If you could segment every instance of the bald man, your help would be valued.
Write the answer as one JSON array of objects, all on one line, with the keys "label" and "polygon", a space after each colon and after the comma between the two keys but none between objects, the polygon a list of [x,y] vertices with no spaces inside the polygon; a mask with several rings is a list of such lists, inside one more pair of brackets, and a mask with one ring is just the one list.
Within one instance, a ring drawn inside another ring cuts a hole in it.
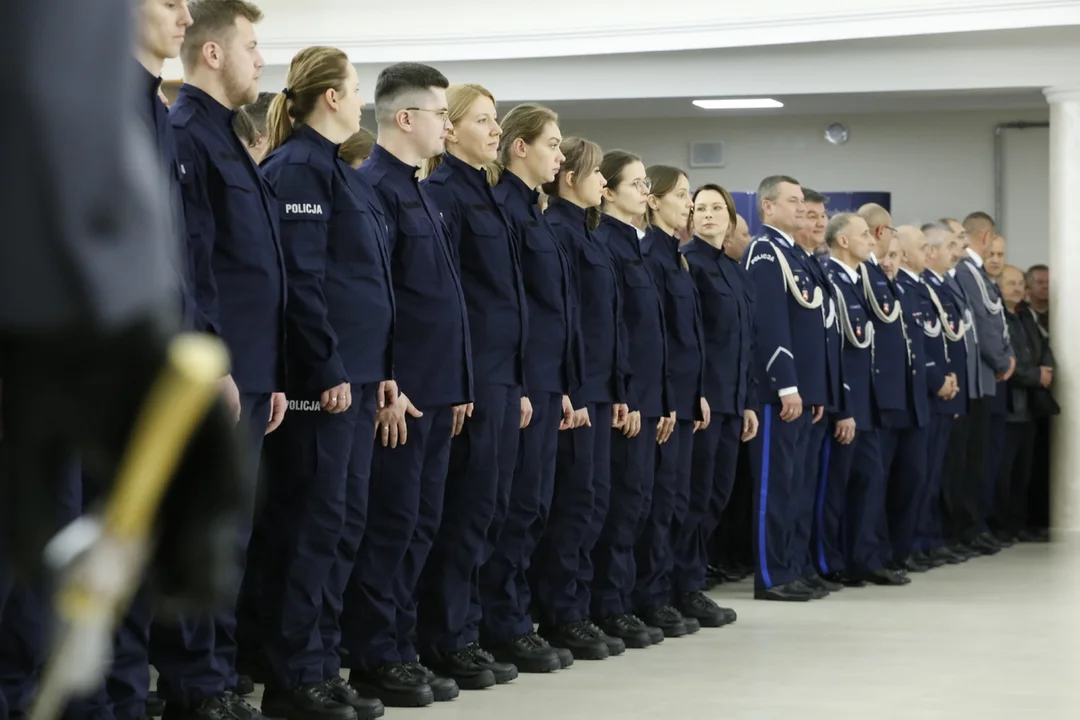
[{"label": "bald man", "polygon": [[994,554],[1002,548],[989,531],[988,518],[991,510],[1000,448],[994,448],[991,441],[994,415],[1002,416],[1004,412],[1005,384],[1015,369],[1015,357],[1009,342],[1003,301],[999,289],[986,272],[984,259],[989,253],[995,232],[993,219],[986,213],[979,211],[968,214],[963,223],[969,239],[966,257],[962,257],[953,272],[966,298],[971,311],[978,341],[979,369],[977,375],[978,395],[972,399],[969,409],[970,426],[966,452],[967,464],[963,471],[979,484],[971,504],[975,517],[964,518],[957,529],[959,536],[955,539],[983,554]]},{"label": "bald man", "polygon": [[741,261],[743,255],[752,240],[747,220],[742,215],[737,215],[735,228],[731,235],[724,244],[724,252],[734,260]]},{"label": "bald man", "polygon": [[957,393],[957,377],[947,366],[945,340],[931,290],[922,277],[927,265],[927,238],[921,229],[913,226],[901,226],[897,232],[900,252],[897,288],[902,295],[902,305],[908,321],[908,333],[913,353],[923,358],[926,410],[925,423],[898,433],[903,445],[896,454],[893,469],[896,474],[890,478],[889,527],[896,561],[912,572],[923,572],[941,563],[913,557],[923,549],[919,541],[919,530],[931,523],[925,516],[930,511],[931,497],[936,503],[940,498],[940,491],[930,482],[933,476],[929,467],[929,431],[933,409],[940,403],[951,401]]},{"label": "bald man", "polygon": [[1007,244],[1005,238],[1000,235],[995,235],[991,241],[985,259],[985,268],[989,276],[996,283],[1000,284],[1000,277],[1006,262],[1006,256]]}]

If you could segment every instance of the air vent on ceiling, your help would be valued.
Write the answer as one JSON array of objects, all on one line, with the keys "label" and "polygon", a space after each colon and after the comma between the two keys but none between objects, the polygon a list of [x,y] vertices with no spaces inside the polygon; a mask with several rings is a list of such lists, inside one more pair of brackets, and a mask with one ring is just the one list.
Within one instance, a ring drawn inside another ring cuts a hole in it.
[{"label": "air vent on ceiling", "polygon": [[690,142],[690,166],[693,168],[721,168],[725,166],[722,142]]}]

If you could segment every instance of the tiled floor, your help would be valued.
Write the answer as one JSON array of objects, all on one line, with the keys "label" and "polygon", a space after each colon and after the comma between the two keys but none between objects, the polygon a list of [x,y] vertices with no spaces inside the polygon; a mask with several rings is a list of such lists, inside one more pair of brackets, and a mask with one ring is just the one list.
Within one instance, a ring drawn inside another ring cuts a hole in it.
[{"label": "tiled floor", "polygon": [[739,612],[737,624],[598,662],[579,662],[569,669],[549,676],[523,676],[509,685],[464,694],[457,701],[414,710],[388,709],[386,718],[445,720],[560,720],[622,718],[758,720],[874,719],[941,719],[958,720],[1080,718],[1080,633],[1080,563],[1052,546],[1022,545],[991,557],[915,576],[912,585],[901,588],[848,589],[807,605],[753,601],[750,581],[721,587],[713,596]]}]

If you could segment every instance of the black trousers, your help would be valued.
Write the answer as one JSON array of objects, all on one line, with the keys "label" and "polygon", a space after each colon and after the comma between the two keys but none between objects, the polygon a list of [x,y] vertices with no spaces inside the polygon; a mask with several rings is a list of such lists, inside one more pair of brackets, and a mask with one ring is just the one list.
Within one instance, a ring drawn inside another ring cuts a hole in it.
[{"label": "black trousers", "polygon": [[954,426],[945,460],[942,482],[943,516],[945,537],[950,542],[969,542],[977,535],[982,513],[982,489],[987,470],[990,429],[990,407],[994,398],[980,398],[970,401],[968,414],[959,418]]},{"label": "black trousers", "polygon": [[1030,484],[1032,478],[1034,442],[1036,433],[1036,425],[1034,421],[1006,424],[1004,446],[1000,465],[997,476],[993,530],[997,532],[1005,532],[1015,536],[1026,527],[1027,522]]},{"label": "black trousers", "polygon": [[1048,528],[1050,524],[1050,466],[1051,432],[1052,418],[1040,418],[1035,423],[1036,428],[1033,444],[1032,471],[1029,488],[1027,526],[1037,528]]}]

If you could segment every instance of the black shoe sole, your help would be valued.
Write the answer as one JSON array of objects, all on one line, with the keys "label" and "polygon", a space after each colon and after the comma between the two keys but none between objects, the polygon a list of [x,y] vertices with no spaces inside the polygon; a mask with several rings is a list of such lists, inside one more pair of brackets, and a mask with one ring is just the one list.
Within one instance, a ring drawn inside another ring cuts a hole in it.
[{"label": "black shoe sole", "polygon": [[[435,681],[436,684],[428,683],[432,690],[435,702],[447,702],[452,701],[458,698],[460,694],[460,688],[456,683],[452,683],[443,677]],[[442,680],[441,684],[438,680]]]},{"label": "black shoe sole", "polygon": [[755,590],[754,597],[755,600],[760,600],[782,602],[809,602],[812,598],[811,594],[801,595],[779,595],[771,593],[767,591],[761,591]]},{"label": "black shoe sole", "polygon": [[424,707],[435,702],[434,694],[430,687],[424,692],[403,692],[386,689],[376,685],[365,683],[349,682],[361,697],[377,698],[387,707],[409,708],[414,707]]},{"label": "black shoe sole", "polygon": [[445,676],[455,681],[460,690],[483,690],[495,686],[497,683],[494,673],[490,670],[484,670],[474,675],[466,676],[455,676],[446,672]]},{"label": "black shoe sole", "polygon": [[647,631],[649,634],[652,645],[657,645],[662,643],[665,638],[663,631],[659,628],[648,626]]},{"label": "black shoe sole", "polygon": [[566,669],[572,667],[574,664],[574,656],[572,652],[565,648],[558,648],[552,647],[558,656],[560,663],[560,669]]},{"label": "black shoe sole", "polygon": [[500,685],[508,683],[518,678],[519,674],[519,669],[515,664],[510,671],[497,673],[492,669],[489,669],[495,679],[495,683]]},{"label": "black shoe sole", "polygon": [[575,660],[599,661],[608,659],[610,656],[610,652],[606,644],[601,647],[597,647],[593,648],[556,646],[549,638],[548,643],[556,647],[562,647],[571,652]]},{"label": "black shoe sole", "polygon": [[687,627],[684,623],[678,625],[658,628],[663,632],[665,638],[680,638],[685,636],[690,633]]},{"label": "black shoe sole", "polygon": [[[261,714],[267,718],[277,718],[285,720],[291,720],[295,718],[310,718],[314,716],[313,712],[293,706],[286,700],[278,701],[272,698],[268,701],[265,697],[261,704]],[[335,713],[325,713],[321,720],[356,720],[357,716],[355,711],[350,705],[338,704],[334,707]]]}]

